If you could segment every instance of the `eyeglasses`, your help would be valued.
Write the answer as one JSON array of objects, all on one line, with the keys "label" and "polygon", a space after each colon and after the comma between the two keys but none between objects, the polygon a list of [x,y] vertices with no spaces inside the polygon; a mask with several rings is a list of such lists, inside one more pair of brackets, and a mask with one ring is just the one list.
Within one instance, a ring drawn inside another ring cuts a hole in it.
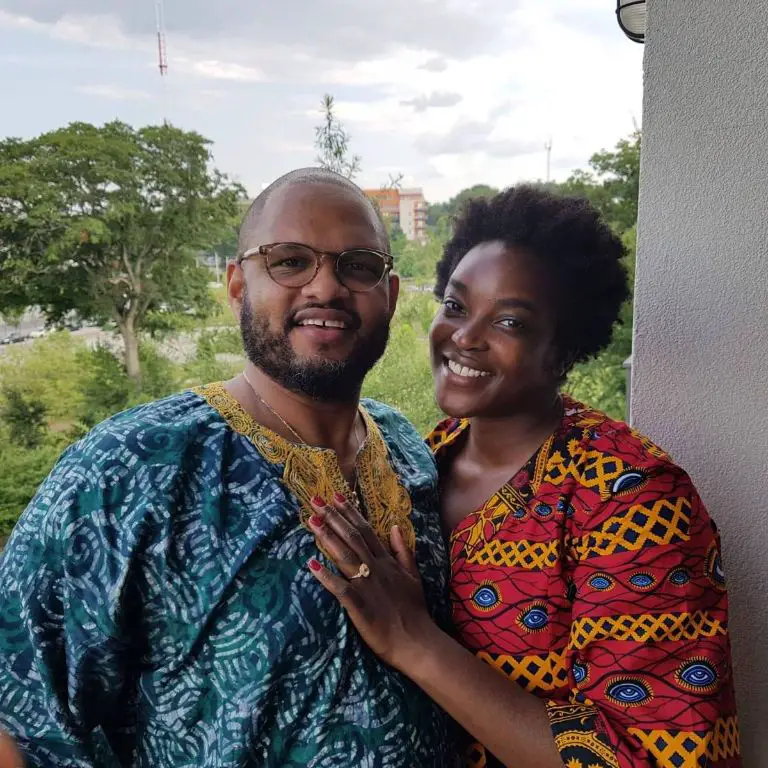
[{"label": "eyeglasses", "polygon": [[378,286],[393,267],[392,255],[377,250],[361,248],[335,253],[317,250],[305,245],[294,243],[276,243],[267,245],[261,245],[247,250],[237,258],[238,265],[248,258],[258,255],[264,256],[267,271],[272,280],[283,287],[298,288],[309,284],[316,276],[325,257],[334,260],[335,273],[339,282],[352,292],[367,292]]}]

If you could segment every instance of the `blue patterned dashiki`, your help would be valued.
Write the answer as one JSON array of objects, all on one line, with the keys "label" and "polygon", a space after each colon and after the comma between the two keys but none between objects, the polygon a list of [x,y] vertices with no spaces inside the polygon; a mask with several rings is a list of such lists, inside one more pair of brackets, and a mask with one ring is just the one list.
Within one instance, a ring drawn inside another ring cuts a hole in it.
[{"label": "blue patterned dashiki", "polygon": [[[367,648],[334,598],[308,573],[307,560],[319,554],[306,524],[311,496],[350,492],[332,451],[291,444],[253,421],[219,383],[128,411],[107,421],[66,451],[17,524],[0,563],[0,724],[16,738],[31,766],[142,766],[164,768],[238,766],[395,767],[455,765],[457,753],[448,719],[415,685],[377,659]],[[371,523],[383,538],[398,523],[414,545],[429,603],[437,616],[445,607],[447,560],[439,525],[435,463],[415,430],[402,416],[380,403],[364,401],[368,437],[359,457],[359,491]]]}]

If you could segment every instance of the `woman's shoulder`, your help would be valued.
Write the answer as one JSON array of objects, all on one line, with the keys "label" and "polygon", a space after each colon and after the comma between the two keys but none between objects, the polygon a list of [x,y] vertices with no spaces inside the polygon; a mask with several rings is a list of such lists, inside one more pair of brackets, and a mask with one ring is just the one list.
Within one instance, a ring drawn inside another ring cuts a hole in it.
[{"label": "woman's shoulder", "polygon": [[453,443],[469,424],[469,420],[452,417],[448,417],[437,424],[425,438],[426,443],[433,453],[437,453],[441,449]]},{"label": "woman's shoulder", "polygon": [[567,396],[563,396],[564,414],[560,433],[574,459],[583,461],[596,460],[598,456],[621,459],[625,464],[643,466],[653,465],[659,468],[665,466],[671,469],[679,469],[669,454],[641,432],[622,421]]}]

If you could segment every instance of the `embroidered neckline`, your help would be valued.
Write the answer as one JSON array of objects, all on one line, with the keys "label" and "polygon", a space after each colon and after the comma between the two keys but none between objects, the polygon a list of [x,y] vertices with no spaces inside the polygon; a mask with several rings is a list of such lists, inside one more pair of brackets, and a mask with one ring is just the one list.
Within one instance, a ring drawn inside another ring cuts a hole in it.
[{"label": "embroidered neckline", "polygon": [[[192,389],[194,393],[203,398],[226,422],[233,430],[247,438],[265,460],[274,465],[283,465],[282,482],[299,501],[301,523],[308,528],[308,520],[312,513],[310,501],[316,495],[329,499],[337,491],[351,499],[352,491],[341,470],[336,454],[330,449],[291,442],[254,420],[225,388],[221,381]],[[366,426],[367,436],[357,457],[358,485],[369,522],[380,538],[388,544],[392,527],[397,524],[410,547],[415,548],[415,534],[411,519],[411,498],[391,465],[387,446],[375,421],[361,404],[360,410]]]}]

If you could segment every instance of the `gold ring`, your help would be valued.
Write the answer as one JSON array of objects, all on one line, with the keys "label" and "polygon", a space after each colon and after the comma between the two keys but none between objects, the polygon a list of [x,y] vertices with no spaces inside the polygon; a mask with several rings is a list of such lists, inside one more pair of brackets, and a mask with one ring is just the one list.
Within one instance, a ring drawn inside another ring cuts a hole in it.
[{"label": "gold ring", "polygon": [[356,574],[350,577],[352,579],[364,578],[368,578],[371,572],[369,566],[362,562]]}]

